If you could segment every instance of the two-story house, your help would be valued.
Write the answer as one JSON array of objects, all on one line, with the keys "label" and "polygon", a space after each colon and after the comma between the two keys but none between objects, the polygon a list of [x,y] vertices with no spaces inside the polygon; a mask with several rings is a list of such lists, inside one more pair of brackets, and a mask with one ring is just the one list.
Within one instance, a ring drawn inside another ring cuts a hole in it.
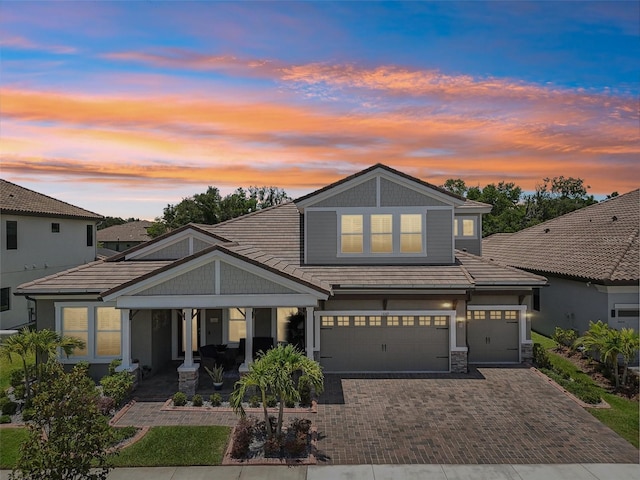
[{"label": "two-story house", "polygon": [[178,369],[181,389],[193,392],[199,366],[194,360],[200,345],[223,344],[239,350],[242,372],[252,360],[255,341],[263,345],[286,341],[289,315],[297,312],[304,320],[298,325],[307,356],[317,359],[327,372],[466,372],[469,363],[518,363],[531,357],[530,323],[527,315],[533,288],[544,285],[547,279],[481,258],[481,214],[488,212],[491,206],[462,198],[384,165],[376,165],[294,201],[215,225],[188,225],[108,259],[20,286],[19,292],[37,300],[38,325],[87,340],[87,348],[66,361],[89,360],[95,367],[122,356],[124,368],[135,370],[138,362],[159,369],[173,360],[183,360]]},{"label": "two-story house", "polygon": [[14,292],[20,284],[83,264],[93,262],[96,257],[96,223],[104,217],[89,211],[0,179],[0,299],[0,329],[5,330],[15,329],[33,322],[35,313],[34,303],[24,296],[14,296]]}]

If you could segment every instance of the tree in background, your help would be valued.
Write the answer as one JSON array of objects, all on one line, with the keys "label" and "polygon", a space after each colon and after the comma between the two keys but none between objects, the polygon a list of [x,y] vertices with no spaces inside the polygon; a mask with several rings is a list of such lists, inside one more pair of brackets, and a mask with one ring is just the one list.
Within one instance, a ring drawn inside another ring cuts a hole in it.
[{"label": "tree in background", "polygon": [[[523,193],[523,189],[512,182],[491,183],[483,188],[478,186],[468,187],[463,179],[448,179],[442,186],[445,190],[468,199],[490,204],[492,208],[491,212],[483,216],[483,237],[496,233],[511,233],[551,219],[597,202],[593,196],[586,194],[589,186],[585,186],[583,179],[561,176],[543,179],[543,183],[537,186],[535,193],[528,195]],[[613,192],[611,198],[618,193]]]},{"label": "tree in background", "polygon": [[216,224],[251,212],[280,204],[290,199],[284,190],[277,187],[269,186],[258,187],[252,186],[247,190],[239,188],[229,195],[222,197],[218,188],[209,186],[206,192],[200,193],[184,199],[176,205],[169,204],[164,209],[162,217],[157,217],[154,224],[147,231],[151,237],[156,237],[189,223]]},{"label": "tree in background", "polygon": [[107,216],[102,221],[97,224],[97,230],[104,229],[116,225],[120,225],[131,222],[136,221],[140,219],[131,217],[126,220],[120,217],[113,217]]}]

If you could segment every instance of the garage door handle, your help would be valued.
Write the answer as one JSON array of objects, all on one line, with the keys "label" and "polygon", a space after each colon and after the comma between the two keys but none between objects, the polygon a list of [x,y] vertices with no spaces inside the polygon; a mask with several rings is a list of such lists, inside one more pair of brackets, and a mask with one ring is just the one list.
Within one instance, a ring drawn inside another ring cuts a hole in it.
[{"label": "garage door handle", "polygon": [[320,356],[321,359],[332,358],[334,357],[331,356]]},{"label": "garage door handle", "polygon": [[516,324],[518,323],[517,319],[516,321],[508,321],[505,323],[511,323]]},{"label": "garage door handle", "polygon": [[449,357],[445,355],[446,356],[438,356],[435,358],[444,359],[448,359]]},{"label": "garage door handle", "polygon": [[516,348],[509,348],[507,350],[513,351],[517,351],[520,349]]},{"label": "garage door handle", "polygon": [[436,329],[441,330],[449,330],[449,328],[447,327],[436,327]]},{"label": "garage door handle", "polygon": [[490,344],[490,337],[485,337],[485,344]]}]

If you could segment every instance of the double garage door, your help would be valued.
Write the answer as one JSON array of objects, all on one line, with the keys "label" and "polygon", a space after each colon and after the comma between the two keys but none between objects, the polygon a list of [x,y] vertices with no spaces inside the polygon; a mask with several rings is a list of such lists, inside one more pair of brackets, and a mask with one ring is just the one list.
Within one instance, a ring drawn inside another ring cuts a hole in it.
[{"label": "double garage door", "polygon": [[320,317],[320,363],[327,372],[349,372],[424,371],[449,371],[449,315],[334,315]]}]

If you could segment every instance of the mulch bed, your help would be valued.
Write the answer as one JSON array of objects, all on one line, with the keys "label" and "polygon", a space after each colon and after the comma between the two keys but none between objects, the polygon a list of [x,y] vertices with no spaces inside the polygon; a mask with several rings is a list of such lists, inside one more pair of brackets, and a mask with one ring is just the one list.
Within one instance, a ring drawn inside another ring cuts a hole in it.
[{"label": "mulch bed", "polygon": [[[231,412],[235,411],[228,405],[228,402],[218,407],[214,407],[205,403],[203,406],[197,407],[191,405],[179,406],[174,406],[172,398],[165,402],[161,408],[161,411],[174,411],[197,412],[207,411],[208,412]],[[304,407],[284,408],[284,414],[302,414],[317,413],[317,401],[313,400],[310,407]],[[246,406],[244,409],[247,414],[255,413],[260,414],[264,413],[262,407],[258,407],[254,408]],[[269,413],[275,414],[279,411],[277,407],[270,408],[267,409]]]}]

